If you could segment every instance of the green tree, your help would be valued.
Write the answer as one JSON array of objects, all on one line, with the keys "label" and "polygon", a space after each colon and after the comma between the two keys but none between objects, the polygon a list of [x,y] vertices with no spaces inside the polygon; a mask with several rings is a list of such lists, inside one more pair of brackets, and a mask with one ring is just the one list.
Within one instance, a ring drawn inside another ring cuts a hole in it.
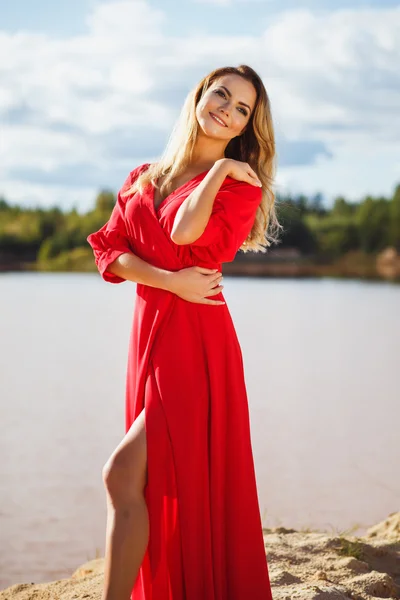
[{"label": "green tree", "polygon": [[333,207],[332,212],[335,216],[342,217],[349,217],[354,214],[356,206],[350,203],[342,196],[339,196],[335,198]]},{"label": "green tree", "polygon": [[336,217],[332,214],[320,219],[309,220],[311,228],[317,241],[318,248],[321,254],[330,258],[337,258],[342,254],[358,248],[359,242],[357,226],[353,221],[342,217]]},{"label": "green tree", "polygon": [[280,237],[281,241],[281,247],[289,247],[296,248],[306,254],[313,253],[316,249],[316,242],[312,232],[302,218],[301,214],[304,209],[304,204],[299,208],[295,200],[290,198],[288,200],[281,202],[277,211],[279,220],[283,227],[282,233]]},{"label": "green tree", "polygon": [[384,197],[376,198],[369,196],[358,206],[356,215],[359,233],[360,245],[362,250],[368,253],[376,252],[385,248],[389,243],[390,211],[390,203]]},{"label": "green tree", "polygon": [[393,196],[390,202],[389,215],[390,215],[389,238],[389,243],[395,247],[400,252],[400,184],[398,184],[395,189]]},{"label": "green tree", "polygon": [[318,192],[311,197],[308,202],[307,212],[318,216],[322,216],[328,213],[327,209],[324,206],[324,198],[322,193]]},{"label": "green tree", "polygon": [[0,197],[0,211],[3,212],[11,209],[10,208],[10,207],[6,201],[3,197]]},{"label": "green tree", "polygon": [[97,196],[95,202],[95,210],[104,213],[111,213],[116,201],[116,197],[115,197],[114,193],[108,190],[102,190]]}]

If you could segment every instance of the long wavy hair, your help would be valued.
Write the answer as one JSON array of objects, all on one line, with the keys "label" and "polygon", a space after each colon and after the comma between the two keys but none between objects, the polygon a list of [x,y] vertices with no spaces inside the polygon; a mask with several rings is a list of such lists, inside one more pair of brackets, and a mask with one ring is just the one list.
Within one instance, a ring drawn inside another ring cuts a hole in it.
[{"label": "long wavy hair", "polygon": [[270,102],[262,80],[252,68],[245,64],[238,67],[223,67],[214,70],[202,79],[195,88],[191,90],[186,98],[179,117],[174,126],[166,147],[159,161],[150,165],[138,178],[133,185],[126,193],[130,194],[136,191],[142,192],[149,183],[156,187],[159,178],[164,178],[160,188],[160,194],[163,199],[173,191],[173,180],[185,171],[190,164],[198,133],[200,127],[196,115],[197,104],[210,86],[218,79],[225,75],[237,74],[253,84],[257,95],[254,109],[244,133],[230,140],[225,150],[225,157],[248,163],[257,174],[262,184],[262,200],[256,214],[254,224],[248,237],[241,246],[241,251],[266,252],[266,247],[279,240],[278,234],[281,227],[276,216],[274,184],[276,156],[275,141]]}]

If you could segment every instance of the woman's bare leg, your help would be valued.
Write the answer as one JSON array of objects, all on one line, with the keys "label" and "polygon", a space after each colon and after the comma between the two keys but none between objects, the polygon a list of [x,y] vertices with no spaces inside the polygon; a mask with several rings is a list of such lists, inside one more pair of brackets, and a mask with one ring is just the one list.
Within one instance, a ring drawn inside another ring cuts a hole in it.
[{"label": "woman's bare leg", "polygon": [[103,478],[107,495],[107,520],[104,587],[102,596],[102,600],[129,600],[131,591],[135,581],[148,544],[149,530],[149,522],[146,502],[144,496],[144,490],[147,479],[147,450],[145,424],[145,413],[144,408],[109,459],[103,469]]}]

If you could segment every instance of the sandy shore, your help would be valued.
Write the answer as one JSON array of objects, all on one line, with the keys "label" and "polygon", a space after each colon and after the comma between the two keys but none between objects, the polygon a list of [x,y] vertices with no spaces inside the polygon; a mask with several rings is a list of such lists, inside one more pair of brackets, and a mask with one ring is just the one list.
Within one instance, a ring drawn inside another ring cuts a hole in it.
[{"label": "sandy shore", "polygon": [[[280,527],[264,530],[265,545],[267,553],[274,600],[323,600],[336,599],[371,600],[378,598],[400,599],[400,513],[391,513],[386,520],[370,528],[363,537],[355,537],[345,533],[333,535],[315,531],[305,532]],[[80,566],[70,578],[41,584],[16,584],[0,592],[0,600],[51,600],[100,599],[103,575],[103,559],[97,559]]]}]

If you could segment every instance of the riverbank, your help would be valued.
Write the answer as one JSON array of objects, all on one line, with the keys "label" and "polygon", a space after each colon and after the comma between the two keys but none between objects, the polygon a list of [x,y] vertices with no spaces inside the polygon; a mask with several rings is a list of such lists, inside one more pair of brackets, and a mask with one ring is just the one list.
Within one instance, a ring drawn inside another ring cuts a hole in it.
[{"label": "riverbank", "polygon": [[[328,600],[333,599],[372,600],[378,598],[400,599],[400,512],[390,514],[387,519],[368,529],[364,536],[354,537],[347,533],[336,534],[314,531],[298,531],[281,527],[263,530],[274,600]],[[99,558],[86,563],[78,568],[70,578],[43,584],[27,583],[14,585],[0,592],[0,600],[74,600],[79,599],[100,600],[104,569],[104,558]]]},{"label": "riverbank", "polygon": [[[223,271],[225,275],[252,277],[307,278],[329,277],[400,282],[400,255],[395,248],[389,247],[378,254],[367,254],[360,251],[349,252],[334,260],[327,261],[319,257],[304,256],[294,248],[274,249],[267,254],[256,253],[248,254],[239,253],[234,261],[223,265]],[[0,256],[0,272],[20,271],[39,272],[96,272],[92,249],[79,247],[59,254],[57,257],[40,262],[20,259],[8,256]]]}]

